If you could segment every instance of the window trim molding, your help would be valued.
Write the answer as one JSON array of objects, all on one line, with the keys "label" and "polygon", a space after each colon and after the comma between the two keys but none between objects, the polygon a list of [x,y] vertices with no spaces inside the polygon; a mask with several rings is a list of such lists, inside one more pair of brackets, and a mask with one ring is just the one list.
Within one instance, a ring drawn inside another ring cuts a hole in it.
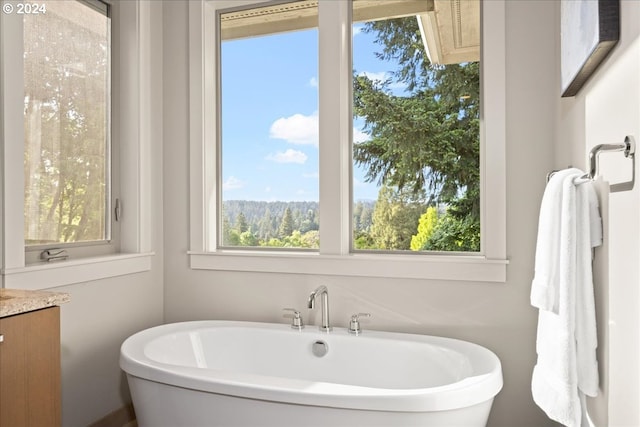
[{"label": "window trim molding", "polygon": [[[151,247],[151,142],[152,90],[151,59],[152,43],[150,2],[137,0],[112,2],[114,20],[118,19],[119,37],[118,53],[120,65],[116,72],[119,76],[120,109],[111,113],[118,116],[120,179],[128,184],[121,188],[120,195],[127,213],[121,221],[120,253],[90,258],[78,258],[52,263],[25,264],[24,225],[23,209],[24,201],[23,141],[24,136],[22,111],[14,106],[23,104],[21,85],[16,83],[22,81],[22,68],[3,59],[0,71],[0,103],[3,113],[0,117],[1,159],[3,170],[0,180],[0,202],[2,206],[0,257],[2,261],[2,287],[21,289],[42,289],[151,270]],[[10,19],[15,15],[0,14],[0,55],[4,57],[22,57],[22,28],[18,19]]]},{"label": "window trim molding", "polygon": [[117,254],[106,256],[76,259],[43,264],[32,265],[27,267],[8,269],[2,270],[6,287],[15,289],[36,290],[46,289],[125,275],[147,271],[151,269],[151,253],[138,253],[136,254]]},{"label": "window trim molding", "polygon": [[[481,187],[481,247],[487,260],[506,260],[506,128],[506,0],[482,1],[481,6],[481,93],[483,97],[480,116],[481,137],[481,160],[480,165]],[[489,145],[486,141],[493,141]]]},{"label": "window trim molding", "polygon": [[324,255],[316,253],[286,253],[239,251],[225,252],[189,252],[190,268],[196,270],[236,271],[270,273],[360,277],[371,277],[395,279],[416,279],[485,282],[506,282],[506,260],[489,260],[482,256],[403,254],[372,254]]},{"label": "window trim molding", "polygon": [[[446,254],[366,254],[349,252],[348,233],[343,230],[349,227],[350,180],[343,179],[350,176],[349,162],[351,158],[349,150],[334,143],[326,157],[321,153],[320,163],[340,164],[339,173],[320,180],[320,195],[324,204],[326,192],[332,191],[328,208],[321,211],[321,221],[337,224],[342,233],[324,237],[320,253],[231,251],[215,248],[215,230],[208,229],[206,224],[216,224],[217,197],[216,183],[217,169],[215,124],[204,117],[217,117],[217,102],[206,101],[215,99],[217,80],[217,36],[213,27],[204,22],[214,22],[217,9],[261,4],[264,0],[222,1],[199,0],[189,2],[190,186],[190,265],[191,269],[351,276],[465,281],[472,282],[506,282],[506,122],[506,0],[482,2],[482,76],[492,76],[491,80],[482,78],[483,106],[481,112],[481,172],[481,237],[482,253],[470,255]],[[320,109],[350,111],[349,100],[345,98],[347,83],[330,77],[350,66],[346,54],[330,62],[339,66],[323,67],[328,55],[321,39],[319,72],[325,82],[336,82],[329,87],[330,99],[324,101],[320,92]],[[320,2],[319,27],[336,30],[328,33],[341,39],[332,42],[346,45],[342,51],[348,53],[351,33],[338,24],[350,14],[348,2]],[[351,131],[345,119],[320,128],[320,140],[345,138]]]}]

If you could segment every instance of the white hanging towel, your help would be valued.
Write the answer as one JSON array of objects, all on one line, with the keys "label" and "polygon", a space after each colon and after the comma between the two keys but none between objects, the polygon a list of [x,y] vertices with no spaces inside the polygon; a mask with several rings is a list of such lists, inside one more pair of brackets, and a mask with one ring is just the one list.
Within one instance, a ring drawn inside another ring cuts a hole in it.
[{"label": "white hanging towel", "polygon": [[555,173],[551,178],[544,193],[540,214],[536,252],[535,271],[531,292],[531,304],[539,309],[539,315],[536,347],[538,355],[532,378],[532,394],[537,405],[543,409],[550,418],[569,427],[578,427],[586,424],[584,396],[596,396],[598,391],[598,375],[596,355],[597,340],[592,269],[592,248],[602,244],[602,226],[595,190],[591,181],[576,184],[585,173],[578,169],[568,169]]}]

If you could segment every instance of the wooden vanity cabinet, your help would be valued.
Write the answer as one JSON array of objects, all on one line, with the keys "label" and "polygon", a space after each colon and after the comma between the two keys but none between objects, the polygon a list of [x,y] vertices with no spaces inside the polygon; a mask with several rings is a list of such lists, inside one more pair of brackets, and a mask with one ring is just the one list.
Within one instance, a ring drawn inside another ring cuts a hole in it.
[{"label": "wooden vanity cabinet", "polygon": [[61,374],[60,351],[60,306],[52,307],[0,318],[0,334],[2,338],[0,345],[0,427],[61,427]]}]

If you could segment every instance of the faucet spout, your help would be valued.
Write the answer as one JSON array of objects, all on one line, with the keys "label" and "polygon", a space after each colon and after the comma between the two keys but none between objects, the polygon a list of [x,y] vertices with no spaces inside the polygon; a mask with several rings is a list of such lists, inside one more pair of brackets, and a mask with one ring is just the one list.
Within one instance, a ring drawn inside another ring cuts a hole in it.
[{"label": "faucet spout", "polygon": [[322,322],[319,328],[322,332],[323,331],[329,332],[332,328],[329,321],[329,312],[328,289],[323,284],[311,293],[308,300],[308,308],[311,309],[315,308],[315,303],[316,297],[321,296],[322,312]]}]

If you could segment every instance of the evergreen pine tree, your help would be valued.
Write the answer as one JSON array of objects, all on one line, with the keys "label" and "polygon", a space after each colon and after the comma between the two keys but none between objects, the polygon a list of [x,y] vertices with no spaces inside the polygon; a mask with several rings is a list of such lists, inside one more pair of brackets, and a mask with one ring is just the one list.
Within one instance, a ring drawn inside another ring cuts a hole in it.
[{"label": "evergreen pine tree", "polygon": [[290,208],[288,207],[284,210],[284,214],[279,228],[279,237],[284,238],[292,235],[294,229],[293,220],[293,216]]}]

